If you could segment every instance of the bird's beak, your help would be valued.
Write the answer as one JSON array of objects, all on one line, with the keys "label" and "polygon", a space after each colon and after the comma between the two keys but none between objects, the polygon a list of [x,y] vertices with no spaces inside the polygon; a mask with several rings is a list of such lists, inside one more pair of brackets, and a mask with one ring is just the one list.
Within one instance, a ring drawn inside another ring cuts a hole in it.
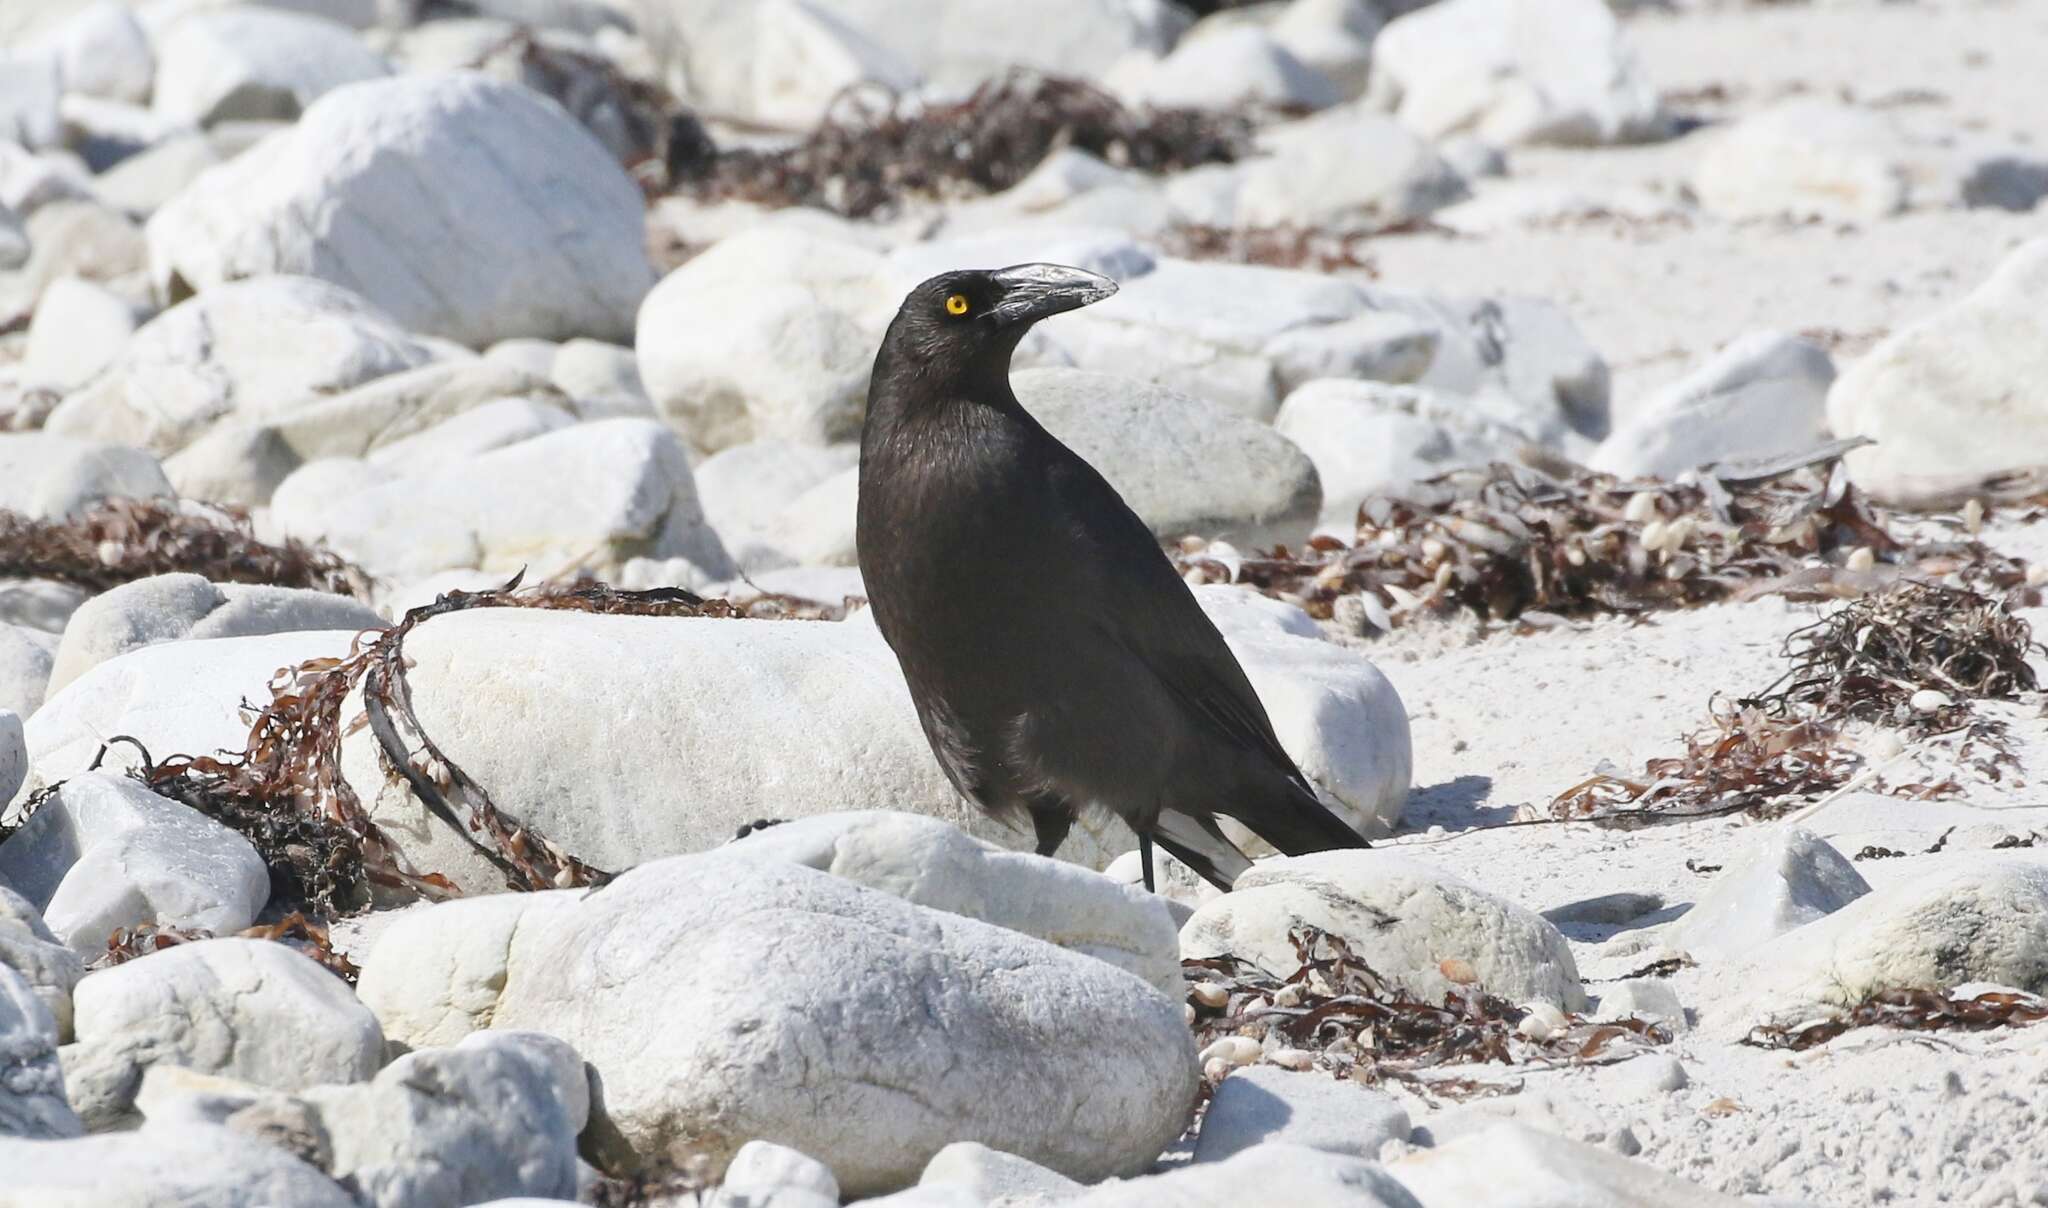
[{"label": "bird's beak", "polygon": [[1088,305],[1113,295],[1118,289],[1116,282],[1106,276],[1073,267],[1046,263],[1032,263],[1003,268],[989,275],[1002,290],[1002,295],[989,312],[1000,324],[1028,323]]}]

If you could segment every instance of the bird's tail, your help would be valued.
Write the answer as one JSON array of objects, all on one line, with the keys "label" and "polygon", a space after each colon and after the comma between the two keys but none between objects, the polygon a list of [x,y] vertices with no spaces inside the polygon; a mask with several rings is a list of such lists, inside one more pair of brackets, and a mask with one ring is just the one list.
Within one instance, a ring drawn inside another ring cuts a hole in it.
[{"label": "bird's tail", "polygon": [[1285,855],[1294,856],[1332,849],[1370,847],[1369,842],[1320,801],[1309,788],[1291,779],[1283,781],[1284,791],[1266,793],[1230,814],[1254,833]]}]

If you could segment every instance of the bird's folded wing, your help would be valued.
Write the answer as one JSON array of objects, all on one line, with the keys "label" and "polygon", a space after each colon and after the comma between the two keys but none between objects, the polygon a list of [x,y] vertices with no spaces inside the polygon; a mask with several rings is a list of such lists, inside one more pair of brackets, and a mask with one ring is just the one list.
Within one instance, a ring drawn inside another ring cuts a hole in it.
[{"label": "bird's folded wing", "polygon": [[1126,646],[1190,712],[1213,728],[1219,738],[1263,755],[1311,795],[1315,794],[1277,739],[1261,702],[1226,643],[1210,628],[1207,641],[1194,640],[1189,624],[1210,625],[1190,598],[1188,608],[1196,614],[1191,618],[1169,617],[1154,625],[1129,632]]}]

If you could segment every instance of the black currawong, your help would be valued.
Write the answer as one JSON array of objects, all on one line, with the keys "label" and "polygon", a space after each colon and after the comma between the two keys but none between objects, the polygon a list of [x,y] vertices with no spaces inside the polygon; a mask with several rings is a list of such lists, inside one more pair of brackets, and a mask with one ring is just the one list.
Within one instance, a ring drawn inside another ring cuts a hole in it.
[{"label": "black currawong", "polygon": [[1216,825],[1228,815],[1288,855],[1367,843],[1319,801],[1279,741],[1246,675],[1147,527],[1097,471],[1045,430],[1019,403],[1008,381],[1012,352],[1036,321],[1109,297],[1117,287],[1106,277],[1062,265],[1028,264],[998,270],[946,272],[913,289],[888,329],[873,370],[861,451],[857,537],[860,564],[876,622],[899,659],[927,738],[955,788],[993,815],[1032,820],[1042,855],[1055,852],[1082,808],[1111,809],[1139,834],[1149,888],[1152,840],[1225,889],[1250,863]]}]

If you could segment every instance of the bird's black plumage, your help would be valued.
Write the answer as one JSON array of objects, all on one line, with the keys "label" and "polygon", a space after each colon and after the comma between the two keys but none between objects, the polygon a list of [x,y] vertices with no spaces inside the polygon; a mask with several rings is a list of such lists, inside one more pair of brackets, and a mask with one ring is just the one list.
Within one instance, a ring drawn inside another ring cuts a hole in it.
[{"label": "bird's black plumage", "polygon": [[1215,815],[1231,816],[1289,855],[1366,843],[1320,802],[1279,741],[1245,674],[1143,522],[1095,469],[1045,430],[1018,402],[1008,381],[1010,356],[1032,323],[1115,292],[1109,279],[1057,265],[1021,265],[1007,270],[943,273],[912,290],[889,329],[874,365],[862,442],[857,530],[859,558],[875,620],[899,659],[928,740],[953,785],[992,814],[1032,819],[1044,855],[1058,848],[1078,810],[1105,807],[1224,888],[1249,864],[1216,825]]}]

